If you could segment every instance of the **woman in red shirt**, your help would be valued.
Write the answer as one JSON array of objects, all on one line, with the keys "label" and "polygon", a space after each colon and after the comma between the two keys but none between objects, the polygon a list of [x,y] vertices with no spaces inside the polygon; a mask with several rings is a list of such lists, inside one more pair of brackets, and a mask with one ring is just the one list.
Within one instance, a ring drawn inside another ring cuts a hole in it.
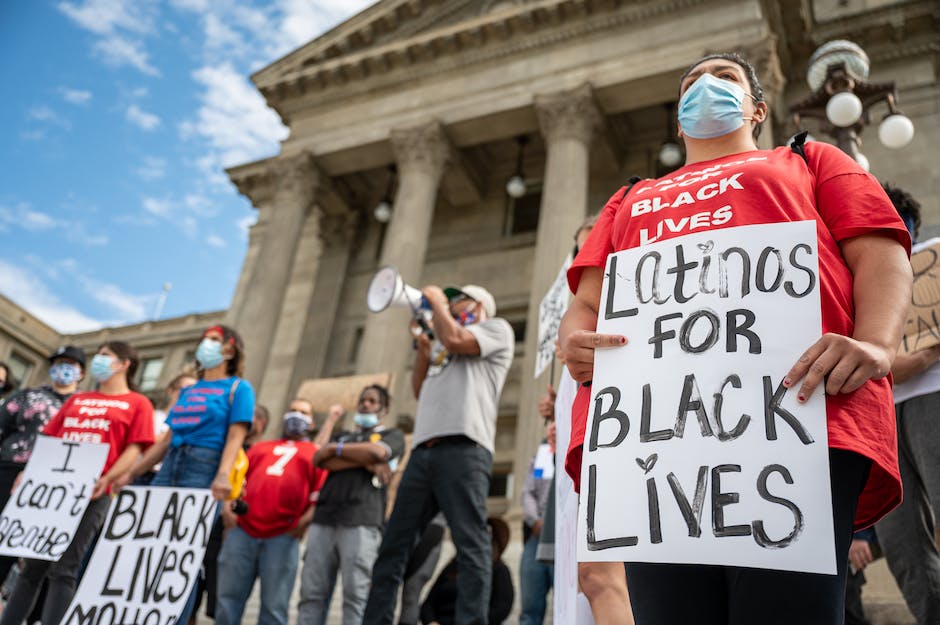
[{"label": "woman in red shirt", "polygon": [[[592,379],[595,349],[623,346],[631,337],[595,333],[607,254],[686,234],[687,230],[811,220],[816,222],[823,336],[800,357],[782,382],[803,403],[815,392],[825,392],[838,575],[833,576],[724,566],[630,563],[625,566],[636,623],[674,624],[803,623],[842,623],[847,553],[854,525],[870,525],[900,501],[892,399],[888,374],[900,340],[910,294],[909,236],[877,181],[837,148],[816,142],[805,146],[805,159],[787,147],[758,152],[755,140],[768,111],[754,68],[735,53],[708,56],[692,65],[680,79],[679,131],[686,145],[686,166],[662,179],[641,182],[612,196],[567,276],[576,295],[558,331],[570,373],[583,385]],[[578,484],[590,388],[582,385],[572,411],[572,441],[565,467]],[[688,185],[694,177],[721,170],[730,178],[691,197]],[[731,209],[728,190],[738,194]],[[739,175],[748,181],[746,186],[737,185]]]},{"label": "woman in red shirt", "polygon": [[[43,430],[43,434],[80,442],[106,443],[110,446],[102,474],[94,486],[89,504],[70,545],[58,561],[27,560],[0,618],[1,625],[20,625],[30,612],[45,578],[50,582],[40,621],[46,625],[58,625],[65,613],[76,589],[77,575],[82,559],[104,522],[110,500],[108,493],[112,482],[132,467],[144,449],[154,441],[153,409],[149,400],[135,390],[133,379],[140,363],[137,353],[129,344],[119,341],[110,341],[102,344],[88,368],[98,386],[96,391],[74,393]],[[95,419],[87,418],[88,409],[94,409]]]}]

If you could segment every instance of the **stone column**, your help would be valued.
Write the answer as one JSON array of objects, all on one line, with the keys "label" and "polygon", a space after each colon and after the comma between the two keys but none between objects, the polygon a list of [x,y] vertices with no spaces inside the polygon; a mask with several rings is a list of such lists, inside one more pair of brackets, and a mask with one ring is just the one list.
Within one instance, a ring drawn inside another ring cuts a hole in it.
[{"label": "stone column", "polygon": [[589,157],[591,142],[602,118],[588,84],[570,91],[536,98],[535,105],[541,131],[545,141],[547,152],[532,279],[530,285],[524,360],[515,438],[515,453],[513,461],[514,484],[518,485],[513,494],[513,503],[517,504],[528,465],[543,435],[543,421],[538,415],[537,403],[549,383],[555,384],[555,380],[550,380],[550,367],[538,379],[534,378],[538,331],[539,305],[555,278],[573,244],[573,235],[588,213]]},{"label": "stone column", "polygon": [[273,163],[271,174],[273,189],[273,195],[269,206],[261,208],[270,215],[263,219],[265,231],[262,245],[254,262],[251,279],[244,293],[243,302],[233,322],[244,338],[246,349],[245,377],[260,390],[263,373],[266,369],[274,338],[304,221],[313,203],[321,176],[307,152],[296,156],[279,159]]},{"label": "stone column", "polygon": [[[393,265],[398,269],[404,280],[420,288],[430,230],[440,182],[452,149],[439,123],[432,122],[418,127],[392,131],[390,138],[394,150],[399,176],[398,188],[395,196],[391,221],[387,225],[380,265]],[[369,315],[359,353],[357,371],[361,374],[387,372],[396,373],[396,389],[410,389],[410,383],[405,385],[403,380],[411,353],[411,339],[407,327],[410,313],[403,309],[390,309],[377,314]]]},{"label": "stone column", "polygon": [[765,42],[745,50],[744,55],[755,68],[768,106],[768,115],[762,125],[761,133],[757,141],[758,148],[770,150],[787,139],[792,132],[787,106],[784,100],[784,89],[786,85],[786,81],[777,52],[776,38],[770,37]]},{"label": "stone column", "polygon": [[[304,222],[301,237],[294,256],[290,279],[287,285],[259,394],[259,401],[271,411],[272,416],[280,415],[291,399],[290,393],[295,392],[294,373],[300,366],[299,361],[322,358],[323,353],[308,353],[301,350],[306,328],[310,322],[322,315],[330,320],[328,327],[332,327],[337,300],[314,302],[314,294],[318,286],[323,259],[329,248],[339,247],[348,240],[345,226],[351,222],[354,214],[332,215],[325,214],[318,204],[308,212]],[[270,432],[275,434],[280,431],[280,423],[273,418],[269,424]]]}]

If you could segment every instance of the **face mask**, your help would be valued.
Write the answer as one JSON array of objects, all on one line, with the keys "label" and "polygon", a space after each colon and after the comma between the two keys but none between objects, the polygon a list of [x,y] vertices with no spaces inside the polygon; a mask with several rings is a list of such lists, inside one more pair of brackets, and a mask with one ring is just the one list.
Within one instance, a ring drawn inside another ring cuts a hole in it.
[{"label": "face mask", "polygon": [[359,426],[366,429],[370,429],[378,425],[379,421],[378,415],[374,413],[361,413],[357,412],[354,416],[354,421]]},{"label": "face mask", "polygon": [[96,382],[105,382],[113,376],[114,372],[111,367],[114,361],[113,357],[102,354],[96,354],[92,359],[90,366],[90,371],[91,375]]},{"label": "face mask", "polygon": [[462,326],[467,326],[472,324],[477,321],[477,315],[471,310],[464,310],[454,315],[455,320]]},{"label": "face mask", "polygon": [[744,124],[743,108],[744,90],[735,83],[720,79],[706,73],[693,83],[679,101],[678,120],[685,135],[695,139],[709,139],[725,135],[738,129]]},{"label": "face mask", "polygon": [[306,434],[309,429],[309,416],[296,412],[289,412],[284,415],[284,432],[286,436],[291,437],[302,436]]},{"label": "face mask", "polygon": [[58,386],[68,386],[77,382],[80,376],[80,367],[76,365],[62,362],[51,365],[49,371],[49,375],[54,384]]},{"label": "face mask", "polygon": [[224,360],[222,352],[222,345],[220,342],[204,337],[198,346],[195,354],[196,360],[203,369],[211,369],[221,364]]}]

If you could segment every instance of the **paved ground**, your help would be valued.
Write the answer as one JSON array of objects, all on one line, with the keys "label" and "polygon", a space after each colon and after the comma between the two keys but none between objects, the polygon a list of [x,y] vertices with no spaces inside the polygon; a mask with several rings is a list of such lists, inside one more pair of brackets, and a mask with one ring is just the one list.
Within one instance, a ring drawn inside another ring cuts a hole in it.
[{"label": "paved ground", "polygon": [[[867,614],[873,625],[917,625],[903,601],[891,575],[882,558],[865,570],[868,581],[863,593]],[[505,624],[509,625],[518,623],[519,602],[518,581],[518,566],[523,546],[517,539],[510,543],[503,557],[513,574],[516,591],[516,600],[513,611]],[[330,617],[328,625],[342,625],[341,612],[341,585],[338,582],[331,608]],[[244,625],[253,625],[257,624],[258,604],[258,590],[257,585],[252,596],[243,619]],[[291,608],[290,625],[296,624],[296,608],[299,584],[295,584]],[[442,568],[454,554],[453,546],[447,542],[438,567]],[[199,617],[199,623],[206,625],[212,622],[204,614]],[[545,621],[546,625],[552,623],[551,610]]]}]

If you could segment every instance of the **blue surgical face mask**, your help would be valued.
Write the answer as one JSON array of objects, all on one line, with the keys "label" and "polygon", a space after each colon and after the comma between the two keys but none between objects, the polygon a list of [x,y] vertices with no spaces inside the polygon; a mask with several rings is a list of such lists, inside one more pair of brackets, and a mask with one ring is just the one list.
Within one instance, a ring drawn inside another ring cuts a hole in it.
[{"label": "blue surgical face mask", "polygon": [[379,422],[379,416],[375,413],[363,413],[357,412],[354,416],[354,422],[359,426],[366,429],[374,428]]},{"label": "blue surgical face mask", "polygon": [[59,362],[52,365],[49,370],[49,376],[53,383],[58,386],[68,386],[76,383],[79,379],[82,371],[78,365],[65,362]]},{"label": "blue surgical face mask", "polygon": [[728,134],[740,128],[744,124],[743,101],[746,95],[742,87],[732,82],[720,79],[706,72],[690,86],[680,100],[678,110],[678,118],[683,134],[694,139],[710,139]]},{"label": "blue surgical face mask", "polygon": [[215,340],[208,338],[204,338],[198,346],[195,355],[197,361],[203,369],[211,369],[219,365],[224,361],[224,357],[222,353],[222,344]]},{"label": "blue surgical face mask", "polygon": [[97,354],[91,359],[90,370],[91,376],[96,382],[101,383],[106,381],[111,378],[114,374],[112,367],[114,361],[114,357],[103,354]]}]

